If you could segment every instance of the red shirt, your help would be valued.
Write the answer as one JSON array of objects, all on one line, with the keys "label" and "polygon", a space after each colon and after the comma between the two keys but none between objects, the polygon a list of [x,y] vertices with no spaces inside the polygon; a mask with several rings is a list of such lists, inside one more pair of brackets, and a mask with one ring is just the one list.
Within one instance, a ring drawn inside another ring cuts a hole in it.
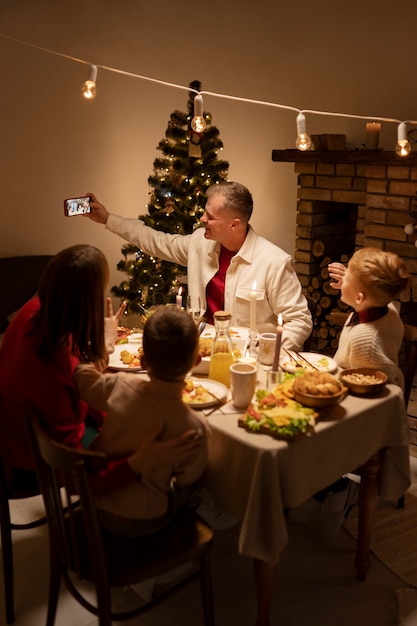
[{"label": "red shirt", "polygon": [[207,310],[205,316],[208,323],[210,324],[214,324],[214,313],[219,310],[224,310],[224,290],[226,273],[232,258],[236,253],[221,246],[221,249],[219,259],[219,268],[216,274],[209,282],[206,289]]},{"label": "red shirt", "polygon": [[[29,333],[33,328],[33,316],[39,309],[40,303],[37,296],[25,304],[12,321],[5,333],[0,349],[0,452],[8,464],[19,469],[34,470],[29,441],[27,440],[25,421],[26,417],[37,416],[49,436],[60,443],[72,447],[81,448],[87,414],[93,417],[98,424],[103,420],[104,416],[88,406],[85,402],[81,400],[73,380],[73,373],[79,361],[71,352],[68,346],[63,347],[52,360],[41,359],[36,353],[38,341],[36,335]],[[104,491],[117,485],[128,484],[136,479],[126,460],[112,465],[97,486],[98,491]]]}]

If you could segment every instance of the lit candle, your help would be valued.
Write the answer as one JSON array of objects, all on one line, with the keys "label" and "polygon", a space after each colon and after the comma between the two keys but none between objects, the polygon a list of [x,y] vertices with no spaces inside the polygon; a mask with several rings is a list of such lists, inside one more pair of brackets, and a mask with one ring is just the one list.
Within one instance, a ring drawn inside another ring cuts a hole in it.
[{"label": "lit candle", "polygon": [[277,328],[275,351],[272,369],[274,371],[278,371],[279,367],[279,362],[281,343],[283,329],[283,325],[282,316],[279,312],[277,323],[278,323]]},{"label": "lit candle", "polygon": [[377,150],[379,146],[379,136],[381,127],[380,123],[371,122],[366,124],[366,134],[365,149],[372,150]]},{"label": "lit candle", "polygon": [[256,281],[252,284],[252,289],[249,294],[250,306],[250,330],[255,332],[256,328]]},{"label": "lit candle", "polygon": [[181,308],[182,306],[182,287],[180,287],[178,293],[176,297],[176,305]]}]

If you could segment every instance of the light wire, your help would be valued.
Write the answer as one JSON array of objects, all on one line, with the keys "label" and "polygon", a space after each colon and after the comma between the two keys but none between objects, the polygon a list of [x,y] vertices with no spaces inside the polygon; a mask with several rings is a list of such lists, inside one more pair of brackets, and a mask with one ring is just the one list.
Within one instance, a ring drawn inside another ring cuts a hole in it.
[{"label": "light wire", "polygon": [[[306,113],[314,115],[332,116],[375,121],[381,121],[400,124],[402,120],[387,117],[361,115],[335,112],[306,109],[300,109],[293,106],[230,95],[213,92],[204,90],[200,91],[192,88],[177,84],[134,73],[108,66],[95,63],[97,68],[122,75],[190,92],[225,99],[266,106],[293,111],[299,113]],[[0,32],[0,37],[47,53],[79,63],[91,66],[91,62],[69,55],[35,44],[17,38]],[[413,120],[403,120],[406,124],[417,125],[417,121]]]}]

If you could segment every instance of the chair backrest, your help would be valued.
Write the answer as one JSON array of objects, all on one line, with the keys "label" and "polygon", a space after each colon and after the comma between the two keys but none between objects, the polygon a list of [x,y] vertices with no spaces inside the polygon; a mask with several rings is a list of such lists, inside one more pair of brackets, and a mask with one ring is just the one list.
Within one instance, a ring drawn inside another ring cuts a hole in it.
[{"label": "chair backrest", "polygon": [[417,327],[409,324],[404,324],[404,334],[405,356],[405,363],[403,368],[404,374],[404,395],[406,406],[408,405],[413,382],[417,368]]},{"label": "chair backrest", "polygon": [[[85,576],[85,568],[93,567],[93,579],[99,580],[106,570],[97,513],[91,491],[89,477],[90,471],[99,471],[107,466],[107,456],[102,453],[69,448],[54,441],[45,434],[37,420],[27,419],[27,428],[46,510],[50,540],[62,571],[73,571],[81,577]],[[90,554],[86,554],[86,549]]]},{"label": "chair backrest", "polygon": [[[37,421],[27,419],[27,428],[47,513],[50,545],[50,579],[47,624],[54,625],[61,577],[72,595],[82,606],[98,617],[98,623],[102,626],[111,626],[112,620],[119,621],[144,613],[173,593],[192,578],[199,577],[205,622],[205,626],[214,626],[214,619],[210,561],[209,552],[213,538],[213,531],[197,518],[192,509],[185,509],[177,514],[174,521],[163,529],[144,537],[124,539],[116,537],[100,528],[96,509],[90,488],[89,474],[104,469],[108,461],[107,456],[101,453],[68,448],[50,439],[44,432]],[[130,584],[156,577],[190,561],[198,563],[197,570],[191,569],[190,573],[151,600],[134,608],[128,607],[112,611],[110,587],[124,587]],[[80,593],[74,573],[94,584],[97,602],[93,604]],[[74,502],[74,490],[76,489],[79,501]]]},{"label": "chair backrest", "polygon": [[306,295],[307,304],[311,315],[313,324],[311,333],[304,343],[303,350],[307,352],[311,351],[312,340],[313,338],[313,334],[315,330],[315,325],[317,312],[318,302],[316,299],[308,295]]}]

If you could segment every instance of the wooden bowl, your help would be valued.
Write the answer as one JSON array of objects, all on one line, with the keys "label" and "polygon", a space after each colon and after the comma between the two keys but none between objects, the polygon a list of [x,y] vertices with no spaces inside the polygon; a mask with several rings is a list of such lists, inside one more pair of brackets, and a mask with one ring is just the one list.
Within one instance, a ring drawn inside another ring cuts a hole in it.
[{"label": "wooden bowl", "polygon": [[348,387],[342,386],[341,390],[336,394],[330,396],[318,395],[307,394],[293,389],[294,396],[296,401],[306,406],[311,408],[315,408],[319,409],[335,405],[342,401],[346,396],[348,392]]},{"label": "wooden bowl", "polygon": [[[381,393],[387,382],[388,378],[386,374],[379,370],[371,368],[354,368],[343,370],[340,375],[340,379],[343,384],[346,385],[352,394],[363,396],[372,396]],[[372,382],[370,378],[377,379],[378,382]],[[353,376],[358,380],[351,380]],[[369,381],[365,380],[369,377]]]}]

